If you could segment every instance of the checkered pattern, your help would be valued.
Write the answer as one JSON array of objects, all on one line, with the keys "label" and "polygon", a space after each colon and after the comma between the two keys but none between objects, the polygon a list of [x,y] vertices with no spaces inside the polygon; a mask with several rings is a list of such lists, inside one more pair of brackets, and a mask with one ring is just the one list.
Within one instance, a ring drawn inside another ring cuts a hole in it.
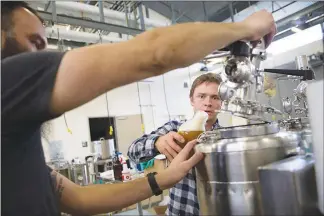
[{"label": "checkered pattern", "polygon": [[[170,202],[166,214],[169,215],[199,215],[199,206],[197,196],[196,185],[196,181],[194,169],[192,169],[185,177],[170,190]],[[128,155],[131,160],[137,164],[151,159],[159,153],[155,147],[155,142],[157,138],[166,134],[171,131],[177,132],[180,125],[184,123],[184,121],[179,122],[177,121],[171,121],[149,134],[143,135],[142,137],[134,141],[129,148]],[[213,129],[219,127],[218,120],[213,126]]]}]

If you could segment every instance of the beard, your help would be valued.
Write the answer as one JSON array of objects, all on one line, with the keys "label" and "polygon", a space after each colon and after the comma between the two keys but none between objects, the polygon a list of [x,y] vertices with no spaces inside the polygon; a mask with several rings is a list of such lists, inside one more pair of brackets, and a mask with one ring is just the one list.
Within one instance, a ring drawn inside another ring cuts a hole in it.
[{"label": "beard", "polygon": [[19,54],[25,52],[27,52],[27,50],[21,46],[17,40],[13,37],[8,37],[5,39],[5,43],[4,46],[1,51],[1,59],[2,59]]}]

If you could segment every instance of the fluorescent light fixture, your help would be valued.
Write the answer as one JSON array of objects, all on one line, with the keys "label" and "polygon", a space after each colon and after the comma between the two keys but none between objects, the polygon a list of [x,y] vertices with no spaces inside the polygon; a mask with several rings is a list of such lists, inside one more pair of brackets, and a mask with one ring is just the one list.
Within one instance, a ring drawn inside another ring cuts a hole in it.
[{"label": "fluorescent light fixture", "polygon": [[308,23],[312,21],[320,18],[324,16],[324,14],[317,16],[310,19],[305,22],[306,23]]},{"label": "fluorescent light fixture", "polygon": [[296,33],[299,32],[303,31],[297,27],[292,27],[291,30],[292,31]]},{"label": "fluorescent light fixture", "polygon": [[280,53],[286,52],[293,49],[303,46],[316,41],[322,40],[322,35],[323,35],[322,31],[321,24],[316,25],[288,36],[279,40],[273,41],[267,49],[267,54],[271,53],[272,55],[276,55]]},{"label": "fluorescent light fixture", "polygon": [[54,50],[52,49],[57,50],[58,48],[58,46],[57,45],[49,44],[47,45],[47,49],[51,49]]},{"label": "fluorescent light fixture", "polygon": [[275,36],[278,36],[286,32],[290,31],[289,27],[288,29],[286,29],[282,31],[277,33]]}]

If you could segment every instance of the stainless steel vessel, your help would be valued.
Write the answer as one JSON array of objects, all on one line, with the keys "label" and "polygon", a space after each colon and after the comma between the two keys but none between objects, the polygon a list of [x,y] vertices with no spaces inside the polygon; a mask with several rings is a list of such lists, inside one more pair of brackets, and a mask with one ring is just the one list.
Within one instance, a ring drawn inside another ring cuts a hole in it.
[{"label": "stainless steel vessel", "polygon": [[314,164],[314,159],[312,155],[297,155],[299,156],[292,157],[279,161],[275,162],[259,168],[259,175],[264,215],[274,216],[279,215],[294,215],[298,216],[307,215],[321,215],[317,205],[317,194],[315,173]]},{"label": "stainless steel vessel", "polygon": [[258,167],[283,159],[289,154],[297,153],[298,149],[299,135],[295,133],[281,132],[277,123],[262,123],[260,124],[248,125],[244,126],[225,128],[203,133],[198,139],[196,150],[205,153],[205,158],[196,166],[197,192],[200,209],[200,214],[205,215],[258,215],[262,214],[262,206],[260,194],[258,172]]},{"label": "stainless steel vessel", "polygon": [[54,162],[54,160],[46,164],[54,170],[67,178],[71,180],[71,174],[70,165],[68,161],[64,160],[55,160]]},{"label": "stainless steel vessel", "polygon": [[72,181],[79,185],[84,186],[88,185],[90,181],[89,169],[87,163],[82,163],[80,164],[73,164],[71,167],[71,177]]},{"label": "stainless steel vessel", "polygon": [[309,118],[307,117],[300,117],[298,118],[293,118],[286,120],[281,121],[280,124],[283,131],[287,131],[291,133],[295,133],[299,134],[301,139],[299,144],[301,148],[304,153],[311,153],[313,152],[312,143],[312,131],[310,125]]}]

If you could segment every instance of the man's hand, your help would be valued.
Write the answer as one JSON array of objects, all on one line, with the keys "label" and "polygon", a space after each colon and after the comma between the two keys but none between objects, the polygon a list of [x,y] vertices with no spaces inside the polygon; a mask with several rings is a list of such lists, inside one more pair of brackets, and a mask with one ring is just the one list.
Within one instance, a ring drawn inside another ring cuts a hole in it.
[{"label": "man's hand", "polygon": [[164,170],[157,175],[157,181],[162,190],[166,189],[171,187],[178,182],[187,175],[187,174],[198,162],[202,160],[204,156],[203,153],[199,152],[195,152],[193,156],[188,159],[190,152],[194,147],[197,143],[197,142],[198,141],[195,140],[188,142],[181,152],[176,156],[168,167],[168,168]]},{"label": "man's hand", "polygon": [[264,36],[266,48],[267,47],[268,47],[270,43],[271,43],[273,38],[276,33],[276,27],[274,19],[271,13],[265,10],[261,10],[261,11],[256,12],[249,16],[241,22],[245,27],[249,33],[247,34],[250,35],[246,38],[244,38],[244,40],[251,41],[255,41],[260,40]]},{"label": "man's hand", "polygon": [[182,149],[176,142],[176,141],[181,143],[185,142],[185,140],[182,136],[175,132],[171,131],[165,135],[158,138],[155,144],[155,145],[157,149],[160,153],[165,155],[170,162],[175,158]]}]

